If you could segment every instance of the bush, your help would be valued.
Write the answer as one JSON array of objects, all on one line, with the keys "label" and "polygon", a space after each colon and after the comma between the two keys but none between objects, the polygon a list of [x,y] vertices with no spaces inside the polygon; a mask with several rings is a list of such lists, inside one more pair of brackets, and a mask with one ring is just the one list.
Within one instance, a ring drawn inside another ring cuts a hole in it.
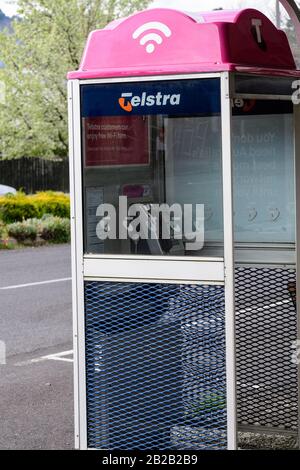
[{"label": "bush", "polygon": [[68,243],[70,240],[70,220],[66,218],[61,218],[52,216],[44,217],[44,219],[41,223],[40,230],[40,236],[42,239],[51,243]]},{"label": "bush", "polygon": [[8,233],[10,237],[12,237],[20,243],[22,243],[26,241],[34,242],[37,238],[38,232],[38,225],[36,221],[34,220],[28,220],[23,222],[19,222],[12,224],[8,225],[7,230]]},{"label": "bush", "polygon": [[2,221],[8,224],[11,224],[15,222],[20,222],[26,219],[33,218],[37,216],[37,209],[29,197],[22,193],[18,193],[15,195],[9,195],[0,197],[0,217]]},{"label": "bush", "polygon": [[50,214],[57,217],[64,218],[70,218],[70,200],[69,196],[63,193],[57,193],[49,191],[47,192],[40,192],[30,197],[32,202],[36,205],[38,212],[38,218],[40,218],[46,214]]},{"label": "bush", "polygon": [[50,192],[40,192],[34,195],[30,195],[28,196],[21,192],[20,192],[15,195],[9,195],[0,197],[0,219],[7,224],[11,224],[15,222],[21,222],[25,220],[37,218],[38,219],[42,218],[45,214],[50,214],[54,216],[66,218],[70,217],[70,200],[69,196],[62,193],[57,193],[49,191]]},{"label": "bush", "polygon": [[4,238],[6,236],[7,232],[6,226],[0,219],[0,240]]},{"label": "bush", "polygon": [[37,241],[37,237],[39,237],[43,240],[50,243],[68,243],[70,240],[70,219],[57,217],[47,214],[49,215],[44,215],[42,219],[31,219],[21,222],[14,223],[7,226],[7,231],[10,237],[12,237],[20,243]]}]

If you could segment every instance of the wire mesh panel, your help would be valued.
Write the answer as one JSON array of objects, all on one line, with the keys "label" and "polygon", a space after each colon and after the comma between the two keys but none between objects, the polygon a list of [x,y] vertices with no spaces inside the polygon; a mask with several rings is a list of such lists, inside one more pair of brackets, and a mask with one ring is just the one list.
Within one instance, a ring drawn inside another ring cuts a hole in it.
[{"label": "wire mesh panel", "polygon": [[224,290],[222,286],[185,286],[165,284],[149,284],[94,282],[86,282],[85,287],[87,398],[88,448],[139,450],[165,449],[223,449],[227,447],[225,345]]},{"label": "wire mesh panel", "polygon": [[285,431],[295,432],[298,428],[298,397],[297,366],[292,361],[292,344],[297,338],[297,317],[295,303],[296,274],[294,269],[252,266],[254,267],[238,267],[236,271],[236,321],[237,343],[237,374],[238,396],[238,420],[240,426],[254,426],[256,430],[269,428]]}]

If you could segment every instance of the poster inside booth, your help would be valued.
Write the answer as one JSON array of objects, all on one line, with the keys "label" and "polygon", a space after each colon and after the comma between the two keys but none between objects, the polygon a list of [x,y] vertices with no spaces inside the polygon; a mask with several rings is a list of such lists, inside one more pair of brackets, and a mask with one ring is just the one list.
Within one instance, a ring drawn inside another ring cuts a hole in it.
[{"label": "poster inside booth", "polygon": [[103,167],[129,165],[145,165],[149,164],[149,144],[148,123],[147,119],[141,116],[101,116],[97,117],[88,117],[84,119],[84,160],[86,168],[93,167]]}]

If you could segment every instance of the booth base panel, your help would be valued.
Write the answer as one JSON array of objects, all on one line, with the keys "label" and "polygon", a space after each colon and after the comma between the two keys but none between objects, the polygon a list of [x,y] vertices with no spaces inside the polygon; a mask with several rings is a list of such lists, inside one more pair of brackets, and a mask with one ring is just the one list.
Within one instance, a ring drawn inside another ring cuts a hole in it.
[{"label": "booth base panel", "polygon": [[286,434],[296,435],[298,431],[299,416],[298,399],[298,366],[293,361],[293,344],[297,339],[297,317],[295,301],[296,275],[295,269],[255,266],[239,266],[236,271],[236,319],[238,415],[239,429],[250,432]]},{"label": "booth base panel", "polygon": [[[219,286],[185,286],[165,284],[150,284],[86,282],[85,293],[88,447],[106,449],[177,450],[225,449],[227,445],[224,288]],[[295,269],[240,265],[236,270],[237,414],[241,441],[255,442],[255,446],[264,448],[273,435],[291,436],[295,442],[299,429],[298,366],[292,362],[293,344],[297,339],[297,317],[295,305]],[[258,433],[266,438],[255,438]]]},{"label": "booth base panel", "polygon": [[89,448],[112,450],[166,450],[171,449],[184,450],[227,449],[226,388],[224,286],[194,286],[162,284],[146,284],[99,282],[85,282],[86,359],[87,383],[87,431]]}]

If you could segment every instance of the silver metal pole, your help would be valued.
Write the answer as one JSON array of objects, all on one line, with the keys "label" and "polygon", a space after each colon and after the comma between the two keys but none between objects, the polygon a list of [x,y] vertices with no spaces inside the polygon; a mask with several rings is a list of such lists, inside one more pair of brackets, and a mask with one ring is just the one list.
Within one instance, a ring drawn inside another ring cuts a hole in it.
[{"label": "silver metal pole", "polygon": [[87,421],[86,398],[86,380],[85,357],[85,332],[84,309],[83,255],[82,210],[81,145],[80,93],[79,80],[74,80],[69,83],[69,116],[70,126],[69,130],[70,134],[70,188],[72,205],[71,209],[72,245],[72,271],[73,311],[73,333],[74,355],[74,378],[75,400],[75,445],[77,449],[83,450],[87,450]]},{"label": "silver metal pole", "polygon": [[[296,277],[296,295],[297,317],[297,329],[298,333],[297,337],[300,341],[300,105],[294,105],[294,121],[295,163],[296,189]],[[298,366],[298,391],[299,395],[298,406],[298,442],[300,448],[300,363]]]},{"label": "silver metal pole", "polygon": [[75,213],[74,184],[75,184],[74,169],[74,144],[73,105],[73,81],[68,81],[68,104],[69,126],[69,157],[70,179],[71,207],[71,221],[72,263],[72,300],[73,322],[73,337],[74,377],[73,381],[74,395],[74,417],[75,439],[75,449],[79,449],[80,445],[79,438],[79,391],[78,386],[79,382],[78,365],[78,346],[77,342],[78,334],[78,319],[77,290],[76,254],[75,239],[76,241]]},{"label": "silver metal pole", "polygon": [[226,366],[227,388],[227,424],[228,450],[237,450],[237,411],[236,388],[236,351],[235,340],[236,336],[235,327],[235,279],[234,272],[235,268],[234,251],[233,181],[232,142],[232,108],[230,94],[230,73],[224,72],[221,76],[221,105],[222,127],[222,153],[223,175],[224,240],[225,287],[225,311],[226,333]]}]

